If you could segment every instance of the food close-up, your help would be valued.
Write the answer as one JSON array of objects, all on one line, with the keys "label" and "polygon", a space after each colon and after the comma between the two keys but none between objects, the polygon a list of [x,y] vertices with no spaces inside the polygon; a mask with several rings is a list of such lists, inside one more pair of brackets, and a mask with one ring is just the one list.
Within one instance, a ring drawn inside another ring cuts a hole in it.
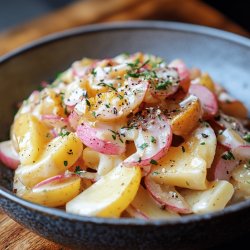
[{"label": "food close-up", "polygon": [[168,60],[155,55],[138,52],[133,54],[123,53],[112,58],[98,59],[86,58],[72,63],[71,67],[61,73],[52,82],[41,82],[41,90],[35,90],[19,106],[11,127],[9,140],[0,143],[0,158],[4,165],[14,170],[13,190],[16,195],[28,201],[45,206],[58,208],[77,215],[117,218],[136,218],[148,220],[159,219],[167,220],[192,214],[203,214],[221,210],[228,206],[248,199],[250,195],[250,138],[247,109],[244,104],[230,95],[208,72],[204,72],[201,65],[193,65],[189,68],[182,59]]}]

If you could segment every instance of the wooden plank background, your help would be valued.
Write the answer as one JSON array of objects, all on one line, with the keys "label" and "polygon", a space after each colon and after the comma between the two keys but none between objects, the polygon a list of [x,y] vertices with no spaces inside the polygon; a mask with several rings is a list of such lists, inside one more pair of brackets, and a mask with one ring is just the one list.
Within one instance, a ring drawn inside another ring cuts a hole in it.
[{"label": "wooden plank background", "polygon": [[[87,0],[83,1],[78,1],[72,4],[47,15],[24,24],[0,34],[0,56],[16,48],[40,38],[46,35],[74,27],[90,24],[104,22],[132,20],[167,20],[185,22],[209,26],[237,33],[246,36],[250,36],[247,32],[239,26],[231,21],[216,10],[198,0],[106,0]],[[9,250],[26,250],[30,249],[35,250],[50,250],[69,249],[44,239],[25,229],[5,215],[0,213],[0,249]]]}]

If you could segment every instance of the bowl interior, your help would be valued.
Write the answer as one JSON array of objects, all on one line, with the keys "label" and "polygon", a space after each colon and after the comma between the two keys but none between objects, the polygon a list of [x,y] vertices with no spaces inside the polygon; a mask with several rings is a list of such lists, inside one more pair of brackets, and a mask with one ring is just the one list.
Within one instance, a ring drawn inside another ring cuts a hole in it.
[{"label": "bowl interior", "polygon": [[[230,34],[210,29],[206,29],[189,25],[172,23],[148,22],[136,22],[136,23],[109,25],[103,27],[95,26],[88,28],[74,30],[45,39],[22,50],[0,59],[0,112],[1,116],[0,125],[1,129],[0,136],[0,141],[8,139],[9,135],[9,129],[15,113],[17,103],[27,97],[35,89],[39,86],[40,82],[54,79],[58,73],[68,68],[72,62],[83,57],[98,58],[103,58],[112,57],[120,53],[127,52],[131,53],[139,51],[150,53],[160,56],[169,61],[175,58],[182,58],[191,67],[195,66],[200,68],[204,71],[209,72],[216,81],[226,87],[232,95],[241,100],[250,108],[249,90],[250,86],[249,78],[250,42],[246,39]],[[0,166],[0,185],[11,190],[12,176],[12,172],[1,165]]]}]

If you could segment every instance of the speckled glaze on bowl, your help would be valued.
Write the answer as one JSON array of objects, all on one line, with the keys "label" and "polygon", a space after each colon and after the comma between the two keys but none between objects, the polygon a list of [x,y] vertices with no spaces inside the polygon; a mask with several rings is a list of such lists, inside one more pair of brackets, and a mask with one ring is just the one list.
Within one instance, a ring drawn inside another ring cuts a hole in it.
[{"label": "speckled glaze on bowl", "polygon": [[[72,62],[84,56],[98,58],[111,57],[123,52],[131,52],[141,51],[155,54],[170,60],[174,58],[183,58],[189,66],[197,66],[211,73],[216,80],[224,85],[236,97],[242,100],[250,107],[250,83],[249,79],[250,43],[248,39],[218,30],[197,26],[177,23],[159,22],[131,22],[101,25],[95,25],[59,33],[29,45],[5,56],[0,59],[0,124],[1,128],[0,141],[8,138],[9,127],[13,119],[15,103],[29,95],[38,85],[42,80],[53,79],[57,73],[69,67]],[[13,173],[4,166],[0,166],[0,208],[18,223],[46,238],[70,247],[83,249],[200,249],[217,244],[226,240],[236,238],[243,234],[250,233],[250,201],[244,202],[228,207],[222,211],[211,214],[201,215],[192,215],[169,221],[145,221],[133,219],[114,219],[92,218],[68,214],[61,210],[48,208],[28,202],[15,196],[11,191]]]}]

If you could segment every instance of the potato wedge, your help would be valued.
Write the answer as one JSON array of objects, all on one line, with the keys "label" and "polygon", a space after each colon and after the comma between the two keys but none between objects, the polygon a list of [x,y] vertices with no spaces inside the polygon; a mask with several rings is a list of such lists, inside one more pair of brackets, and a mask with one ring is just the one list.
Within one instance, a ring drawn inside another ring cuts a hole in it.
[{"label": "potato wedge", "polygon": [[[169,219],[179,217],[178,213],[168,211],[160,208],[146,190],[141,186],[140,186],[136,195],[134,199],[130,205],[126,210],[126,211],[131,217],[135,217],[136,219],[138,216],[136,215],[140,215],[139,217],[141,218],[150,219]],[[133,211],[136,210],[136,213]]]},{"label": "potato wedge", "polygon": [[246,199],[250,197],[250,170],[249,163],[245,164],[240,164],[237,168],[236,167],[232,173],[233,181],[234,179],[233,183],[235,187],[235,194],[236,196],[241,198]]},{"label": "potato wedge", "polygon": [[34,116],[28,113],[24,114],[20,114],[14,122],[12,133],[13,133],[13,139],[17,143],[19,154],[21,165],[26,165],[34,163],[42,153],[46,145],[50,140],[50,136],[49,129],[41,122]]},{"label": "potato wedge", "polygon": [[154,166],[151,173],[152,177],[160,184],[164,184],[168,185],[200,190],[203,190],[207,188],[207,184],[206,177],[207,170],[211,165],[215,154],[216,144],[216,138],[214,133],[212,129],[209,125],[205,124],[200,124],[200,125],[183,144],[178,147],[171,147],[167,153],[158,163],[158,165]]},{"label": "potato wedge", "polygon": [[52,140],[47,146],[44,152],[41,156],[36,163],[28,165],[21,165],[16,171],[16,175],[25,186],[31,188],[38,183],[50,177],[63,173],[75,163],[82,153],[83,146],[80,140],[74,133],[70,133],[68,136],[58,137]]},{"label": "potato wedge", "polygon": [[197,125],[198,122],[202,115],[202,110],[201,105],[198,99],[194,97],[194,99],[182,108],[181,108],[180,112],[173,116],[170,120],[170,126],[171,124],[173,134],[179,135],[184,137],[194,130]]},{"label": "potato wedge", "polygon": [[186,190],[182,192],[181,193],[185,199],[189,204],[191,207],[193,212],[199,214],[211,212],[219,210],[222,210],[227,204],[232,197],[234,192],[234,189],[232,184],[227,181],[221,180],[219,181],[215,181],[211,183],[210,184],[209,182],[208,189],[204,191]]},{"label": "potato wedge", "polygon": [[76,175],[69,176],[63,175],[59,175],[48,179],[42,182],[41,185],[36,185],[33,189],[25,191],[21,196],[22,198],[35,203],[46,206],[53,207],[63,206],[64,205],[75,197],[80,193],[81,185],[81,178]]},{"label": "potato wedge", "polygon": [[199,80],[199,84],[200,84],[207,88],[214,93],[215,93],[215,88],[214,83],[212,79],[209,74],[206,73],[202,74],[202,75]]},{"label": "potato wedge", "polygon": [[121,155],[108,155],[97,152],[92,149],[88,147],[86,147],[83,151],[83,155],[84,163],[85,167],[89,168],[96,169],[98,174],[101,176],[105,175],[109,172],[115,167],[119,165],[124,159],[125,158],[123,154]]},{"label": "potato wedge", "polygon": [[138,190],[141,178],[141,171],[139,167],[123,167],[120,165],[114,169],[104,176],[98,181],[79,195],[72,200],[66,204],[66,211],[72,213],[76,214],[89,216],[108,217],[119,217],[122,211],[125,210],[134,198]]}]

